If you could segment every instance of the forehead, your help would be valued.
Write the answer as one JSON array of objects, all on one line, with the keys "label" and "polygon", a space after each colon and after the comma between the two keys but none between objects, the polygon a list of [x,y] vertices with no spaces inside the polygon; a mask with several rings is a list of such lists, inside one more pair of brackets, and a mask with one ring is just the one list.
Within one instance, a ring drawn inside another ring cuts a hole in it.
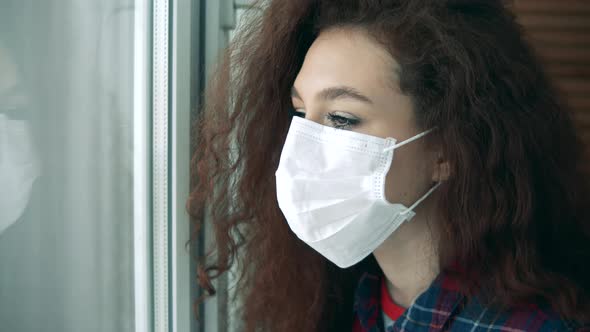
[{"label": "forehead", "polygon": [[335,84],[347,85],[359,88],[368,93],[377,89],[396,89],[397,83],[395,75],[398,65],[394,58],[364,30],[359,28],[334,28],[321,32],[308,51],[301,69],[295,81],[295,86],[299,87],[299,83],[306,85],[316,83],[324,85]]}]

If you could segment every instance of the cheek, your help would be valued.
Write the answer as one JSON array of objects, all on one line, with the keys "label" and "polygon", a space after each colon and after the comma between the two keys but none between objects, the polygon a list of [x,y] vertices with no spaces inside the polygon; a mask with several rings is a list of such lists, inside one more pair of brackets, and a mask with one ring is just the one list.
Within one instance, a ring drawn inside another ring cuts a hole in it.
[{"label": "cheek", "polygon": [[386,177],[385,190],[385,194],[388,201],[392,203],[400,203],[408,207],[418,200],[431,186],[431,175],[427,167],[428,163],[424,153],[419,152],[415,147],[408,145],[394,151],[394,156],[392,164]]}]

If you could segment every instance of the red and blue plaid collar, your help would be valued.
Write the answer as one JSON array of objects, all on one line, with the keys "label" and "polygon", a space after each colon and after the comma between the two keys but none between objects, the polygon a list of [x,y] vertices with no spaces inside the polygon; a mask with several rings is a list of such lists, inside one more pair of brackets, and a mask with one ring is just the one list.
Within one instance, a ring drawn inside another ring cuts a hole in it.
[{"label": "red and blue plaid collar", "polygon": [[[465,297],[459,291],[454,280],[444,274],[441,273],[433,282],[429,288],[417,298],[413,305],[399,318],[395,325],[403,327],[407,330],[419,332],[424,331],[434,331],[443,330],[449,319],[458,306]],[[381,293],[380,291],[382,275],[368,273],[364,273],[360,279],[355,294],[354,313],[362,332],[379,332],[383,331],[383,321],[381,311]],[[407,328],[408,324],[413,325],[412,329]],[[407,314],[413,309],[411,317]]]}]

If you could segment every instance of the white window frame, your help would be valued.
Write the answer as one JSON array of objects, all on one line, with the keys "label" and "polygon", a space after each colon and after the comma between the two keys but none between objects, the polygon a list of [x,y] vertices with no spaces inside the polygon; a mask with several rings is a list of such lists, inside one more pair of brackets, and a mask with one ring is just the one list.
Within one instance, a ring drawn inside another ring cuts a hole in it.
[{"label": "white window frame", "polygon": [[190,257],[184,245],[189,237],[189,219],[184,207],[189,189],[190,135],[190,63],[191,29],[191,0],[135,0],[134,87],[134,232],[135,332],[172,332],[190,330],[191,314],[190,272],[189,267]]},{"label": "white window frame", "polygon": [[147,0],[135,0],[134,30],[134,128],[134,185],[134,276],[135,332],[152,332],[153,328],[151,311],[152,307],[151,262],[151,211],[150,200],[151,190],[150,171],[151,167],[149,117],[151,92],[149,85],[151,78],[151,2]]}]

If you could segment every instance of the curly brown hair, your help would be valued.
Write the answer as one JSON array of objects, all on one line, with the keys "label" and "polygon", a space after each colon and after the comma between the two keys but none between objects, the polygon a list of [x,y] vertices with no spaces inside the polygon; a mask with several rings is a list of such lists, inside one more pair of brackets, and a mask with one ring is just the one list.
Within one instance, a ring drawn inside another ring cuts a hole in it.
[{"label": "curly brown hair", "polygon": [[352,268],[340,270],[293,235],[277,205],[274,174],[290,122],[290,90],[310,45],[322,30],[335,26],[364,28],[400,63],[399,80],[401,91],[412,98],[419,128],[439,128],[432,135],[450,164],[452,177],[439,188],[440,243],[438,252],[443,270],[453,261],[463,268],[460,285],[468,296],[487,294],[490,301],[507,307],[521,302],[548,303],[566,319],[590,320],[590,187],[587,175],[582,170],[583,148],[574,129],[569,111],[552,86],[532,49],[523,38],[524,33],[507,4],[499,0],[269,0],[257,4],[261,11],[250,11],[246,22],[224,53],[206,92],[206,102],[196,125],[198,135],[192,165],[194,187],[186,206],[198,231],[206,220],[215,232],[214,260],[203,260],[199,270],[200,285],[213,295],[215,291],[209,282],[239,262],[238,292],[244,305],[241,313],[246,331],[311,331],[350,330],[352,318],[351,302],[355,283],[362,271],[379,268],[371,256]]}]

